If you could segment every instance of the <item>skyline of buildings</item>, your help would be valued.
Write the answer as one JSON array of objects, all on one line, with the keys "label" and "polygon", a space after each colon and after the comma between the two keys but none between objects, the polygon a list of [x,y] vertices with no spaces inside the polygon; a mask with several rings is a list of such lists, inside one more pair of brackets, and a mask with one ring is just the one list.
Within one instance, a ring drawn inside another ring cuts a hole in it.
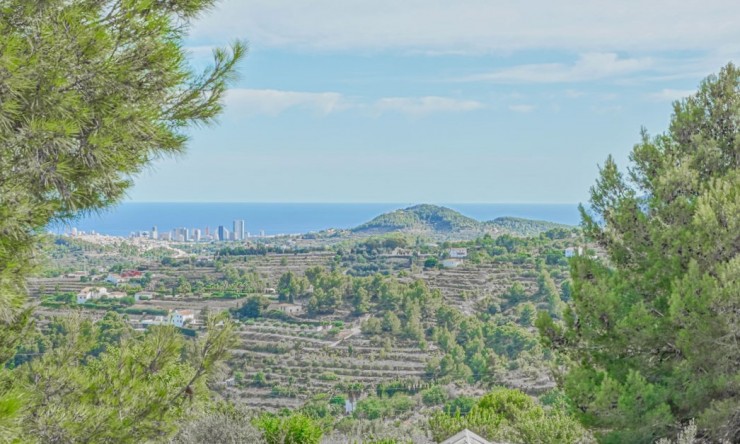
[{"label": "skyline of buildings", "polygon": [[[265,230],[260,230],[258,235],[246,231],[246,221],[243,219],[235,219],[232,223],[233,230],[229,230],[225,225],[220,225],[212,229],[209,225],[202,228],[193,227],[189,228],[180,226],[164,232],[159,230],[158,226],[153,225],[150,231],[143,230],[130,232],[128,238],[146,238],[154,240],[170,241],[175,242],[197,242],[220,241],[226,242],[233,241],[242,241],[252,238],[258,238],[273,237],[274,235],[269,236],[265,234]],[[76,227],[71,227],[67,234],[74,237],[85,235],[99,235],[95,230],[86,231],[80,230]]]},{"label": "skyline of buildings", "polygon": [[[131,232],[129,237],[141,237],[156,240],[182,242],[225,241],[240,241],[245,240],[251,237],[265,237],[265,233],[262,229],[259,235],[253,235],[246,231],[246,221],[243,219],[235,219],[232,223],[233,230],[229,230],[225,225],[219,225],[212,230],[208,225],[202,229],[198,228],[177,227],[165,232],[160,231],[155,224],[150,231],[139,231]],[[77,230],[77,228],[72,228],[70,234],[74,236],[85,233]]]}]

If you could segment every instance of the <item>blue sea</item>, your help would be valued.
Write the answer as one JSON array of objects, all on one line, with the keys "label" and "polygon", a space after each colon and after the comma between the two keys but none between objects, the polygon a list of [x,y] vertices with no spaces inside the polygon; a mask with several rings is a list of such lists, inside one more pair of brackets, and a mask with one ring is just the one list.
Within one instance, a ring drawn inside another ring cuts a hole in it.
[{"label": "blue sea", "polygon": [[[58,224],[49,228],[56,233],[68,232],[74,227],[81,231],[120,236],[126,236],[134,232],[151,230],[155,225],[161,233],[178,227],[195,228],[215,228],[221,225],[231,229],[234,219],[246,220],[246,230],[255,236],[263,231],[267,235],[307,233],[333,228],[352,228],[386,212],[411,206],[413,204],[392,203],[130,203],[121,204],[99,214],[85,216],[62,225]],[[580,221],[577,204],[439,204],[481,221],[491,220],[498,217],[509,216],[550,221],[576,226]]]}]

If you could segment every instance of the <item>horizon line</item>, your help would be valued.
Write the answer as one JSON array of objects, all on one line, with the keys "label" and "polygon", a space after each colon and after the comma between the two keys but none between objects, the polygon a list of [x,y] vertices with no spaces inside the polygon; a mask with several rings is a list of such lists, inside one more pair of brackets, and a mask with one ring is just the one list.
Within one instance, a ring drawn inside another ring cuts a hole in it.
[{"label": "horizon line", "polygon": [[124,201],[114,205],[130,203],[139,204],[340,204],[351,204],[355,205],[360,204],[366,204],[373,205],[377,204],[390,205],[483,205],[578,205],[583,202],[484,202],[393,202],[371,201],[163,201],[158,201],[138,200],[136,201]]}]

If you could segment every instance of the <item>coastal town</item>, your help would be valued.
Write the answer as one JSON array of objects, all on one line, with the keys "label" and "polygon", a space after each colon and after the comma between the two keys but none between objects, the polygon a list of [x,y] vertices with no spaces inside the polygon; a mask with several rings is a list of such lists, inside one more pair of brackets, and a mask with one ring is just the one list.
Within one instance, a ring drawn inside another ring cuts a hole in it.
[{"label": "coastal town", "polygon": [[[150,231],[131,231],[128,238],[135,239],[145,239],[178,242],[206,242],[219,241],[223,242],[234,241],[240,241],[252,238],[267,238],[263,229],[257,236],[247,231],[244,219],[238,219],[233,221],[231,230],[224,225],[219,225],[212,229],[207,226],[204,228],[193,228],[179,227],[166,231],[160,231],[157,226],[153,226]],[[105,236],[94,230],[86,232],[75,227],[73,227],[64,234],[74,237],[86,237]]]}]

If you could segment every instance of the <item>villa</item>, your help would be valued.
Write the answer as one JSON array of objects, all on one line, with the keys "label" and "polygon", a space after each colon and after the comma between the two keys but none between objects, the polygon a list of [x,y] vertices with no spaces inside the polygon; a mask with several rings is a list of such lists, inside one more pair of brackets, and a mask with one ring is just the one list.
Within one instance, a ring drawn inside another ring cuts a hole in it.
[{"label": "villa", "polygon": [[99,299],[104,297],[108,297],[108,293],[106,288],[102,287],[84,287],[77,295],[77,304],[84,304],[92,300]]}]

